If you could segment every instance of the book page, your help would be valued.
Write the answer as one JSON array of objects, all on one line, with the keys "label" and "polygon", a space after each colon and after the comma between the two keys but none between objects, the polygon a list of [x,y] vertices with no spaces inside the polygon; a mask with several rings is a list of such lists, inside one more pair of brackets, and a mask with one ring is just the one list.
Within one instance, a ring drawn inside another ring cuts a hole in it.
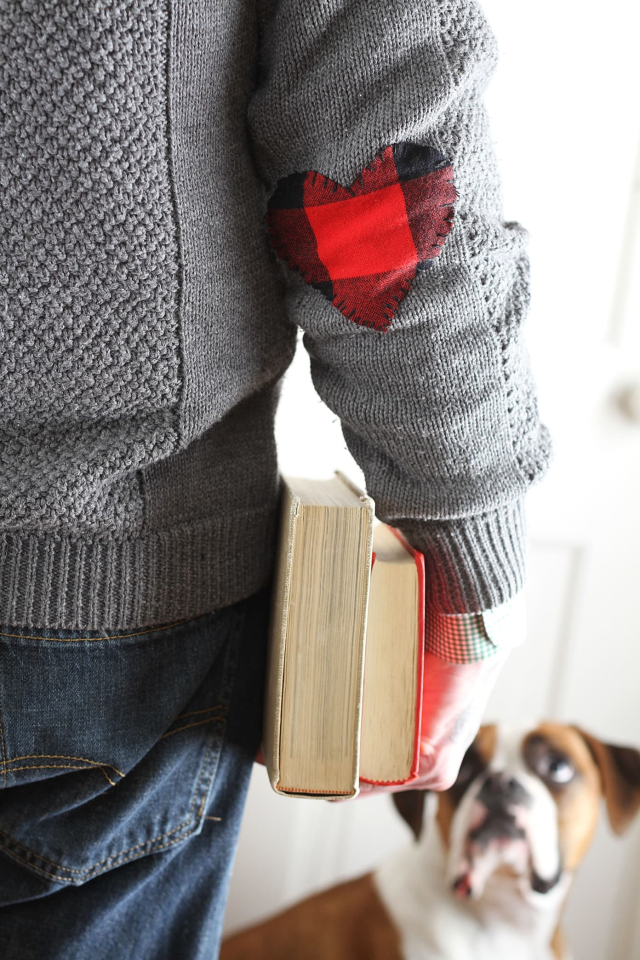
[{"label": "book page", "polygon": [[375,562],[372,571],[367,629],[361,739],[360,777],[374,781],[402,781],[410,775],[413,757],[416,716],[419,629],[418,616],[418,578],[414,560],[390,533],[376,529],[374,539]]},{"label": "book page", "polygon": [[370,572],[371,512],[360,505],[350,508],[301,507],[293,551],[291,588],[286,646],[280,743],[280,789],[352,793],[357,783],[358,740],[361,698],[367,597]]}]

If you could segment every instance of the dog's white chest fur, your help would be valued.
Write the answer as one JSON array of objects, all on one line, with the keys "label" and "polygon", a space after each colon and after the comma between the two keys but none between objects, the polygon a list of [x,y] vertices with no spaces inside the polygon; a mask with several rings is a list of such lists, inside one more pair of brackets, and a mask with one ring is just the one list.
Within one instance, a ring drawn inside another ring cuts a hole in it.
[{"label": "dog's white chest fur", "polygon": [[437,828],[431,824],[420,843],[400,851],[373,874],[377,889],[401,935],[404,960],[533,960],[555,960],[549,946],[569,881],[561,882],[556,889],[543,896],[535,895],[528,903],[510,878],[496,876],[490,880],[480,901],[460,900],[454,896],[445,879],[446,868],[445,855]]}]

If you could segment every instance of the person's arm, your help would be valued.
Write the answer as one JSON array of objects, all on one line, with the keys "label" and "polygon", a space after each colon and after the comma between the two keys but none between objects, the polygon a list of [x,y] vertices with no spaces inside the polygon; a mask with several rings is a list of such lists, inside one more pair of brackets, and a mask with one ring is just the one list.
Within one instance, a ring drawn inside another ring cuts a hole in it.
[{"label": "person's arm", "polygon": [[[303,330],[315,388],[340,421],[347,446],[361,467],[379,519],[396,526],[425,555],[429,609],[438,614],[471,614],[500,606],[522,590],[525,574],[523,504],[527,488],[544,472],[549,456],[548,434],[540,424],[521,328],[529,302],[528,267],[523,228],[502,220],[500,190],[481,96],[496,59],[495,42],[477,3],[464,0],[260,0],[260,69],[248,112],[250,146],[265,189],[265,237],[276,248],[289,315]],[[457,198],[445,187],[452,178]],[[345,202],[332,205],[331,192]]]}]

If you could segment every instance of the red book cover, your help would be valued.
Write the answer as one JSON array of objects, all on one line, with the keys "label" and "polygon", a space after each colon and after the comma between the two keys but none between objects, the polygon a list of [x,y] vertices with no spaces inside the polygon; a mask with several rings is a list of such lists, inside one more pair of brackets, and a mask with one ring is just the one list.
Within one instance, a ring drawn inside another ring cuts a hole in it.
[{"label": "red book cover", "polygon": [[[411,769],[408,777],[402,780],[384,781],[370,780],[363,777],[358,778],[363,782],[380,785],[388,785],[413,782],[418,775],[420,748],[420,739],[424,669],[425,609],[425,570],[424,555],[419,551],[411,546],[401,532],[394,527],[387,525],[389,529],[403,545],[413,558],[416,566],[418,585],[418,613],[417,620],[418,624],[417,663],[417,672],[414,739]],[[375,553],[372,553],[372,570],[375,563]]]}]

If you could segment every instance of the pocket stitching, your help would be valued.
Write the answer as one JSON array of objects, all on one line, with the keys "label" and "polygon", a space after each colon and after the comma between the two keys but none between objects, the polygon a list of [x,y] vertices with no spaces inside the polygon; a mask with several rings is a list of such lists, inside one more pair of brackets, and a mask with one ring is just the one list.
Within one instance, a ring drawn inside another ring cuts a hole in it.
[{"label": "pocket stitching", "polygon": [[[207,768],[214,743],[212,736],[207,747],[189,809],[189,816],[179,825],[167,832],[135,845],[85,868],[72,868],[59,865],[24,846],[1,830],[0,836],[6,839],[1,844],[6,855],[24,864],[34,871],[61,883],[72,883],[76,880],[86,881],[99,874],[138,857],[138,852],[126,858],[124,854],[154,844],[159,840],[169,836],[190,825],[194,819],[193,811],[198,798],[200,787]],[[68,874],[73,873],[76,877],[62,876],[48,872],[10,849],[9,844],[16,846],[41,863],[47,863]],[[180,836],[165,844],[149,848],[148,853],[160,851],[185,839],[197,831],[197,820],[193,827]],[[234,648],[234,644],[242,630],[246,617],[245,610],[239,619],[239,623],[233,633],[233,640],[229,637],[227,660]],[[210,719],[226,722],[229,704],[227,692],[227,702],[218,706],[226,712],[221,716]],[[205,793],[198,814],[198,818],[203,813],[207,794]],[[214,771],[212,769],[209,784],[210,789]],[[218,743],[218,755],[223,744]],[[232,666],[229,662],[227,669]]]},{"label": "pocket stitching", "polygon": [[211,712],[212,711],[221,709],[225,708],[223,704],[216,704],[214,706],[184,713],[178,715],[175,721],[194,715]]},{"label": "pocket stitching", "polygon": [[159,740],[166,738],[184,730],[190,729],[190,728],[214,722],[217,720],[221,720],[225,717],[218,715],[210,718],[192,723],[167,732],[160,737]]},{"label": "pocket stitching", "polygon": [[70,765],[27,765],[20,767],[12,768],[10,772],[32,769],[75,769],[82,770],[99,769],[104,775],[107,780],[113,787],[117,783],[110,779],[105,770],[99,765],[86,766]]},{"label": "pocket stitching", "polygon": [[117,634],[110,636],[68,638],[27,635],[18,634],[0,633],[0,637],[68,643],[79,642],[86,642],[122,639],[164,631],[198,618],[188,618],[177,622],[162,626],[147,628],[141,631],[125,634]]},{"label": "pocket stitching", "polygon": [[[124,855],[172,834],[189,825],[193,819],[193,811],[207,761],[210,752],[211,744],[209,744],[202,766],[200,774],[189,809],[189,817],[176,827],[167,832],[128,848],[121,852],[82,869],[63,866],[40,855],[19,843],[1,830],[0,835],[5,838],[5,842],[15,845],[41,862],[48,863],[60,870],[69,873],[74,873],[79,875],[90,874],[83,879],[89,879],[92,871],[96,874],[104,871],[94,870],[112,860],[120,860]],[[9,850],[5,847],[5,852],[12,855],[26,864],[32,869],[40,872],[60,882],[74,882],[72,877],[61,877],[43,870],[30,861],[23,858]],[[126,859],[133,859],[137,854]],[[188,834],[178,839],[184,839]],[[115,863],[111,866],[119,865]]]},{"label": "pocket stitching", "polygon": [[[10,850],[5,847],[3,852],[9,857],[27,865],[32,870],[35,872],[51,878],[55,881],[61,883],[74,883],[74,878],[68,877],[64,877],[48,872],[37,866],[32,862]],[[194,833],[197,829],[197,825],[182,836],[176,838],[168,843],[156,847],[148,853],[160,851],[185,839]],[[52,862],[48,861],[24,847],[9,838],[8,838],[10,842],[14,843],[22,849],[45,862]],[[119,863],[116,863],[111,866],[118,866],[137,858],[139,854],[133,854],[132,856],[121,859]],[[85,881],[111,868],[106,867],[101,870],[96,870],[92,873],[87,875],[83,878]],[[165,836],[169,836],[176,831],[171,831],[154,839],[160,839]],[[60,867],[60,869],[71,871],[73,868]],[[185,823],[189,823],[194,818],[190,817]],[[130,848],[130,850],[137,849],[134,847]]]},{"label": "pocket stitching", "polygon": [[[67,759],[81,761],[92,765],[92,767],[108,767],[118,774],[121,779],[126,775],[109,763],[104,763],[85,758],[81,758],[73,756],[63,755],[25,755],[12,758],[8,760],[3,759],[2,764],[6,765],[26,759]],[[5,774],[7,772],[5,766]],[[20,768],[12,768],[15,769],[22,769]]]}]

